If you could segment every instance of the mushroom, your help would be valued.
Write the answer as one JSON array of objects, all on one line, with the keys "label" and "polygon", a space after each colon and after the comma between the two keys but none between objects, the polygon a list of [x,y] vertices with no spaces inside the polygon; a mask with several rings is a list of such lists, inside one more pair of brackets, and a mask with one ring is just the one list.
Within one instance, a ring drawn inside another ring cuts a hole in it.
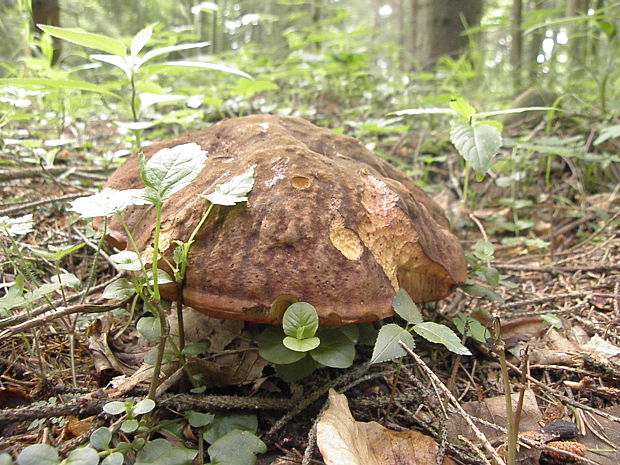
[{"label": "mushroom", "polygon": [[[466,264],[459,240],[449,231],[449,223],[439,206],[409,178],[351,137],[334,133],[295,116],[253,115],[219,122],[206,129],[150,145],[142,149],[147,159],[163,148],[194,142],[209,152],[205,167],[192,183],[165,201],[162,212],[160,247],[163,254],[170,256],[174,248],[173,239],[186,240],[206,208],[205,199],[197,195],[212,193],[214,187],[253,168],[255,183],[247,202],[233,207],[216,206],[191,247],[183,290],[183,303],[211,316],[275,324],[279,323],[286,307],[297,300],[309,302],[316,307],[321,324],[338,325],[373,321],[393,315],[392,298],[403,287],[417,303],[440,300],[466,279]],[[151,206],[135,206],[125,211],[125,218],[139,248],[144,252],[152,242],[154,215]],[[142,188],[138,166],[138,155],[134,153],[110,178],[105,186],[117,189]],[[120,224],[114,219],[109,226],[109,241],[118,248],[127,248],[127,238]],[[169,285],[162,288],[163,298],[175,300],[178,291]]]}]

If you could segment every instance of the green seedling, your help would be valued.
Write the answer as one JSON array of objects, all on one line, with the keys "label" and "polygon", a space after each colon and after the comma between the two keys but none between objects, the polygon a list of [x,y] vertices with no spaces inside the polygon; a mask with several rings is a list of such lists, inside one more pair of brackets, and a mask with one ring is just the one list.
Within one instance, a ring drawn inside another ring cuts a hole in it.
[{"label": "green seedling", "polygon": [[124,415],[125,417],[120,428],[124,433],[133,433],[138,431],[140,427],[145,427],[145,425],[138,417],[152,411],[155,406],[155,402],[151,399],[147,398],[135,403],[132,401],[121,402],[117,401],[110,402],[104,405],[103,410],[107,413],[113,415]]}]

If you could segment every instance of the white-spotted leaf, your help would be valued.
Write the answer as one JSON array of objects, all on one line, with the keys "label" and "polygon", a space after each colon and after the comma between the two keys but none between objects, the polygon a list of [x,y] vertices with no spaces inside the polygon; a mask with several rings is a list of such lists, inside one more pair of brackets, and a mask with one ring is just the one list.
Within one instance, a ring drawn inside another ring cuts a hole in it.
[{"label": "white-spotted leaf", "polygon": [[253,168],[238,176],[233,177],[231,180],[223,184],[216,185],[213,193],[201,196],[207,199],[213,204],[227,206],[232,206],[238,203],[247,201],[249,192],[252,190],[254,182],[254,171]]}]

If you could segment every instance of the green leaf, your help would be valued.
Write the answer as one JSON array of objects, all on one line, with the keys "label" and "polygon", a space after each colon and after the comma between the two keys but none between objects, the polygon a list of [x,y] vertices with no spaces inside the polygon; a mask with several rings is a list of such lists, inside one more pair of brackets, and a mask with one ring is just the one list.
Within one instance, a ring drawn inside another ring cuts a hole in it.
[{"label": "green leaf", "polygon": [[210,347],[210,342],[207,340],[202,340],[186,345],[181,353],[188,355],[197,355],[207,353]]},{"label": "green leaf", "polygon": [[65,247],[50,247],[51,251],[39,250],[32,250],[33,254],[51,261],[58,261],[70,254],[78,250],[83,247],[86,243],[80,243],[72,245]]},{"label": "green leaf", "polygon": [[159,438],[152,441],[147,442],[143,448],[139,450],[136,456],[136,460],[134,465],[192,465],[193,460],[197,454],[196,450],[188,449],[184,447],[175,447],[165,439]]},{"label": "green leaf", "polygon": [[125,403],[123,402],[117,401],[113,401],[105,404],[103,407],[104,412],[105,412],[112,415],[116,415],[123,414],[126,412],[127,408]]},{"label": "green leaf", "polygon": [[60,89],[79,90],[93,92],[102,94],[117,98],[120,96],[106,90],[100,85],[96,85],[85,81],[70,79],[58,79],[36,78],[4,78],[0,80],[0,85],[13,85],[28,89]]},{"label": "green leaf", "polygon": [[492,243],[482,240],[476,242],[474,254],[477,258],[483,261],[487,261],[493,259],[494,253],[494,248]]},{"label": "green leaf", "polygon": [[80,197],[70,202],[70,210],[76,212],[83,218],[104,217],[108,217],[121,212],[127,207],[135,205],[147,205],[149,202],[144,199],[144,189],[138,189],[118,190],[105,187],[102,191],[90,196]]},{"label": "green leaf", "polygon": [[247,201],[249,192],[251,191],[254,183],[254,172],[252,167],[250,170],[238,176],[233,177],[231,180],[223,184],[219,184],[215,186],[215,191],[210,194],[200,196],[208,199],[212,204],[227,206],[232,206],[238,203]]},{"label": "green leaf", "polygon": [[406,109],[393,112],[393,114],[397,116],[412,115],[417,116],[417,115],[440,114],[456,115],[457,114],[455,110],[447,108],[412,108],[410,109]]},{"label": "green leaf", "polygon": [[58,275],[53,275],[50,279],[51,283],[59,284],[65,288],[71,288],[76,289],[80,287],[81,283],[80,279],[76,277],[73,273],[62,273]]},{"label": "green leaf", "polygon": [[458,286],[466,293],[476,297],[484,297],[490,300],[496,301],[501,304],[505,304],[505,301],[501,295],[491,289],[484,286],[478,284],[468,279],[465,283]]},{"label": "green leaf", "polygon": [[291,383],[296,382],[310,375],[320,366],[311,356],[308,355],[293,363],[281,365],[276,365],[276,375],[286,382]]},{"label": "green leaf", "polygon": [[433,322],[423,322],[414,326],[413,329],[417,334],[431,342],[442,344],[449,350],[457,354],[464,355],[471,355],[471,352],[463,345],[458,337],[451,329],[444,325]]},{"label": "green leaf", "polygon": [[13,465],[14,462],[13,461],[12,457],[7,453],[0,453],[0,465]]},{"label": "green leaf", "polygon": [[86,47],[92,48],[116,55],[122,56],[126,56],[126,46],[122,41],[103,35],[87,32],[82,30],[63,28],[38,24],[37,26],[49,35]]},{"label": "green leaf", "polygon": [[491,337],[490,331],[486,328],[476,319],[459,312],[452,321],[460,333],[471,337],[478,342],[482,343],[486,343],[487,339]]},{"label": "green leaf", "polygon": [[266,445],[254,434],[248,431],[244,431],[234,430],[219,439],[208,448],[210,463],[214,465],[254,465],[256,462],[256,454],[261,453],[265,453],[267,449]]},{"label": "green leaf", "polygon": [[112,432],[106,427],[101,427],[96,430],[90,435],[90,443],[95,449],[103,450],[107,448],[112,438]]},{"label": "green leaf", "polygon": [[134,419],[128,419],[126,420],[125,420],[121,423],[120,430],[125,433],[131,433],[135,432],[138,428],[139,424],[138,420]]},{"label": "green leaf", "polygon": [[139,66],[140,60],[133,57],[127,57],[115,55],[103,54],[91,54],[90,57],[92,59],[104,62],[112,65],[120,69],[130,80]]},{"label": "green leaf", "polygon": [[481,275],[488,284],[494,287],[499,285],[500,278],[500,274],[496,268],[483,266],[478,269],[477,274]]},{"label": "green leaf", "polygon": [[226,435],[233,430],[237,430],[248,431],[254,433],[258,427],[258,423],[256,414],[239,412],[240,413],[234,413],[218,414],[212,422],[207,425],[204,431],[204,440],[210,444],[214,443],[219,439]]},{"label": "green leaf", "polygon": [[102,299],[113,300],[122,300],[128,297],[132,296],[137,292],[133,286],[127,279],[122,277],[113,282],[106,286],[102,294]]},{"label": "green leaf", "polygon": [[155,401],[148,398],[146,398],[141,400],[133,407],[132,411],[134,415],[140,415],[148,413],[152,411],[155,407]]},{"label": "green leaf", "polygon": [[414,324],[420,323],[424,320],[418,308],[404,288],[400,288],[398,292],[394,296],[392,304],[394,311],[402,318],[409,323]]},{"label": "green leaf", "polygon": [[154,188],[160,195],[162,199],[165,199],[187,186],[194,178],[196,178],[204,166],[207,156],[198,144],[194,143],[188,143],[169,148],[162,149],[155,153],[144,165],[143,179],[146,185]]},{"label": "green leaf", "polygon": [[196,48],[201,48],[209,45],[209,42],[198,42],[194,43],[181,44],[164,47],[153,49],[145,53],[142,58],[142,62],[145,63],[155,57],[173,52]]},{"label": "green leaf", "polygon": [[123,465],[124,459],[124,457],[122,453],[118,452],[114,452],[109,455],[103,459],[100,465]]},{"label": "green leaf", "polygon": [[[164,270],[157,268],[158,285],[168,284],[169,283],[173,283],[174,281],[170,275]],[[152,268],[147,269],[145,274],[149,285],[153,285],[154,284]]]},{"label": "green leaf", "polygon": [[452,99],[449,104],[450,108],[452,109],[465,119],[469,121],[476,112],[475,108],[467,103],[466,101],[459,97],[458,98]]},{"label": "green leaf", "polygon": [[205,426],[211,423],[216,416],[212,414],[208,414],[191,410],[184,412],[184,416],[192,427],[196,428],[200,428]]},{"label": "green leaf", "polygon": [[[151,365],[155,365],[156,359],[157,361],[158,347],[156,346],[151,348],[145,353],[144,358],[144,363]],[[175,357],[172,352],[165,350],[163,358],[162,363],[167,363],[171,361]]]},{"label": "green leaf", "polygon": [[481,174],[487,173],[490,167],[492,158],[497,154],[502,144],[501,134],[496,127],[486,124],[482,122],[473,126],[467,124],[459,121],[453,121],[451,124],[452,128],[450,134],[451,140],[463,158],[470,162],[476,173]]},{"label": "green leaf", "polygon": [[318,347],[321,341],[318,337],[313,337],[301,339],[298,339],[294,337],[287,336],[282,341],[284,346],[294,351],[301,352],[308,352]]},{"label": "green leaf", "polygon": [[72,450],[67,456],[65,463],[67,465],[99,465],[99,456],[96,450],[91,447],[87,446],[86,447],[82,447]]},{"label": "green leaf", "polygon": [[24,448],[17,457],[16,461],[17,465],[56,465],[59,460],[59,455],[57,450],[52,446],[45,444],[34,444],[36,445],[31,445]]},{"label": "green leaf", "polygon": [[283,345],[283,340],[285,336],[281,329],[276,327],[268,327],[257,337],[257,343],[260,355],[266,360],[272,363],[281,364],[287,364],[295,362],[301,359],[305,356],[305,352],[297,352],[289,349]]},{"label": "green leaf", "polygon": [[249,79],[253,79],[250,75],[244,72],[226,65],[220,64],[202,62],[192,61],[173,61],[167,62],[161,65],[154,65],[153,69],[155,72],[172,68],[192,70],[209,69],[207,70],[219,71],[244,77]]},{"label": "green leaf", "polygon": [[136,327],[137,331],[147,340],[153,342],[158,341],[160,337],[160,323],[159,318],[151,316],[143,317],[138,320]]},{"label": "green leaf", "polygon": [[229,86],[229,90],[235,95],[243,96],[247,98],[252,96],[258,93],[263,92],[269,90],[274,90],[279,89],[279,86],[274,82],[266,80],[254,80],[243,78],[239,79],[235,85]]},{"label": "green leaf", "polygon": [[129,250],[125,250],[118,253],[111,255],[110,258],[117,266],[119,269],[127,271],[138,271],[142,269],[142,265],[139,258],[138,254],[136,252]]},{"label": "green leaf", "polygon": [[317,312],[314,306],[306,302],[296,302],[288,307],[283,316],[282,326],[285,334],[293,338],[302,339],[313,337],[318,329],[319,324],[319,320]]},{"label": "green leaf", "polygon": [[561,318],[560,318],[556,315],[550,313],[547,313],[540,315],[541,319],[542,319],[551,325],[553,328],[557,329],[561,329],[563,325],[562,322]]},{"label": "green leaf", "polygon": [[347,368],[352,365],[355,355],[355,343],[342,332],[340,328],[336,328],[322,327],[317,333],[321,339],[321,344],[315,349],[310,352],[311,357],[320,364],[335,368]]},{"label": "green leaf", "polygon": [[403,341],[411,350],[415,347],[415,343],[411,334],[403,328],[395,324],[391,323],[381,327],[373,351],[370,363],[379,363],[401,357],[407,354],[405,350],[400,346],[399,341]]},{"label": "green leaf", "polygon": [[19,217],[11,218],[7,216],[0,216],[0,232],[12,236],[24,235],[33,231],[33,214],[28,214]]},{"label": "green leaf", "polygon": [[150,39],[153,31],[153,27],[149,25],[135,35],[131,42],[130,47],[130,54],[133,56],[137,56],[146,44]]}]

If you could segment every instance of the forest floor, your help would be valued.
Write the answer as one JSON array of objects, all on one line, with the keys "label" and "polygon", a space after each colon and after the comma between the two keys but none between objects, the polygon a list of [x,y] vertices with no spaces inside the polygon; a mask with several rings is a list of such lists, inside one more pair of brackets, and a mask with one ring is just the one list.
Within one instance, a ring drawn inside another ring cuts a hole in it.
[{"label": "forest floor", "polygon": [[[187,408],[205,411],[246,408],[258,414],[258,434],[270,450],[258,458],[258,463],[323,463],[315,444],[328,448],[312,426],[326,403],[330,387],[346,395],[353,417],[359,422],[376,421],[395,431],[416,430],[438,442],[440,451],[459,463],[482,463],[488,444],[503,454],[506,441],[506,408],[502,375],[507,373],[515,405],[523,393],[520,427],[535,442],[520,447],[516,463],[597,463],[601,465],[620,464],[620,244],[618,192],[592,194],[568,206],[558,200],[567,179],[553,179],[555,192],[545,202],[519,212],[537,222],[536,237],[549,241],[551,246],[536,250],[526,240],[497,245],[494,259],[488,264],[500,272],[506,285],[496,288],[506,303],[472,297],[460,290],[434,307],[424,309],[426,317],[447,325],[458,312],[476,316],[485,325],[498,316],[508,359],[503,367],[493,346],[466,340],[474,356],[458,356],[417,337],[416,352],[455,396],[451,402],[415,359],[367,365],[372,348],[360,348],[355,364],[347,370],[322,369],[292,387],[277,379],[272,368],[260,360],[250,339],[257,333],[249,324],[211,320],[216,327],[195,336],[210,340],[209,354],[195,363],[215,380],[204,394],[183,393],[187,387],[177,366],[171,363],[164,370],[166,377],[151,423],[177,418]],[[150,374],[141,361],[147,348],[128,319],[125,311],[101,298],[102,289],[116,277],[106,260],[98,260],[94,282],[87,295],[72,292],[54,300],[55,311],[47,303],[0,320],[0,449],[14,454],[27,445],[45,441],[65,453],[88,441],[89,434],[100,425],[112,425],[116,418],[101,412],[107,401],[145,396]],[[45,169],[26,163],[7,163],[0,171],[0,190],[4,199],[0,215],[15,216],[34,213],[37,231],[18,242],[26,248],[84,243],[88,245],[61,263],[66,271],[88,277],[96,248],[89,227],[71,221],[66,202],[89,193],[107,178],[112,170],[62,149],[53,168]],[[467,249],[493,227],[484,218],[504,218],[509,215],[504,207],[490,206],[483,211],[460,212],[469,225],[458,232]],[[587,450],[584,460],[574,456],[554,462],[554,447],[579,453]],[[474,435],[465,420],[471,418],[487,437],[487,445]],[[42,258],[31,261],[43,273],[53,272],[53,264]],[[197,450],[197,440],[186,428],[182,443]],[[164,429],[151,433],[173,442],[180,440]],[[391,463],[369,458],[361,453],[360,463]],[[14,278],[5,266],[1,281],[10,283]],[[428,457],[405,463],[434,463]],[[72,358],[71,339],[75,345]]]}]

